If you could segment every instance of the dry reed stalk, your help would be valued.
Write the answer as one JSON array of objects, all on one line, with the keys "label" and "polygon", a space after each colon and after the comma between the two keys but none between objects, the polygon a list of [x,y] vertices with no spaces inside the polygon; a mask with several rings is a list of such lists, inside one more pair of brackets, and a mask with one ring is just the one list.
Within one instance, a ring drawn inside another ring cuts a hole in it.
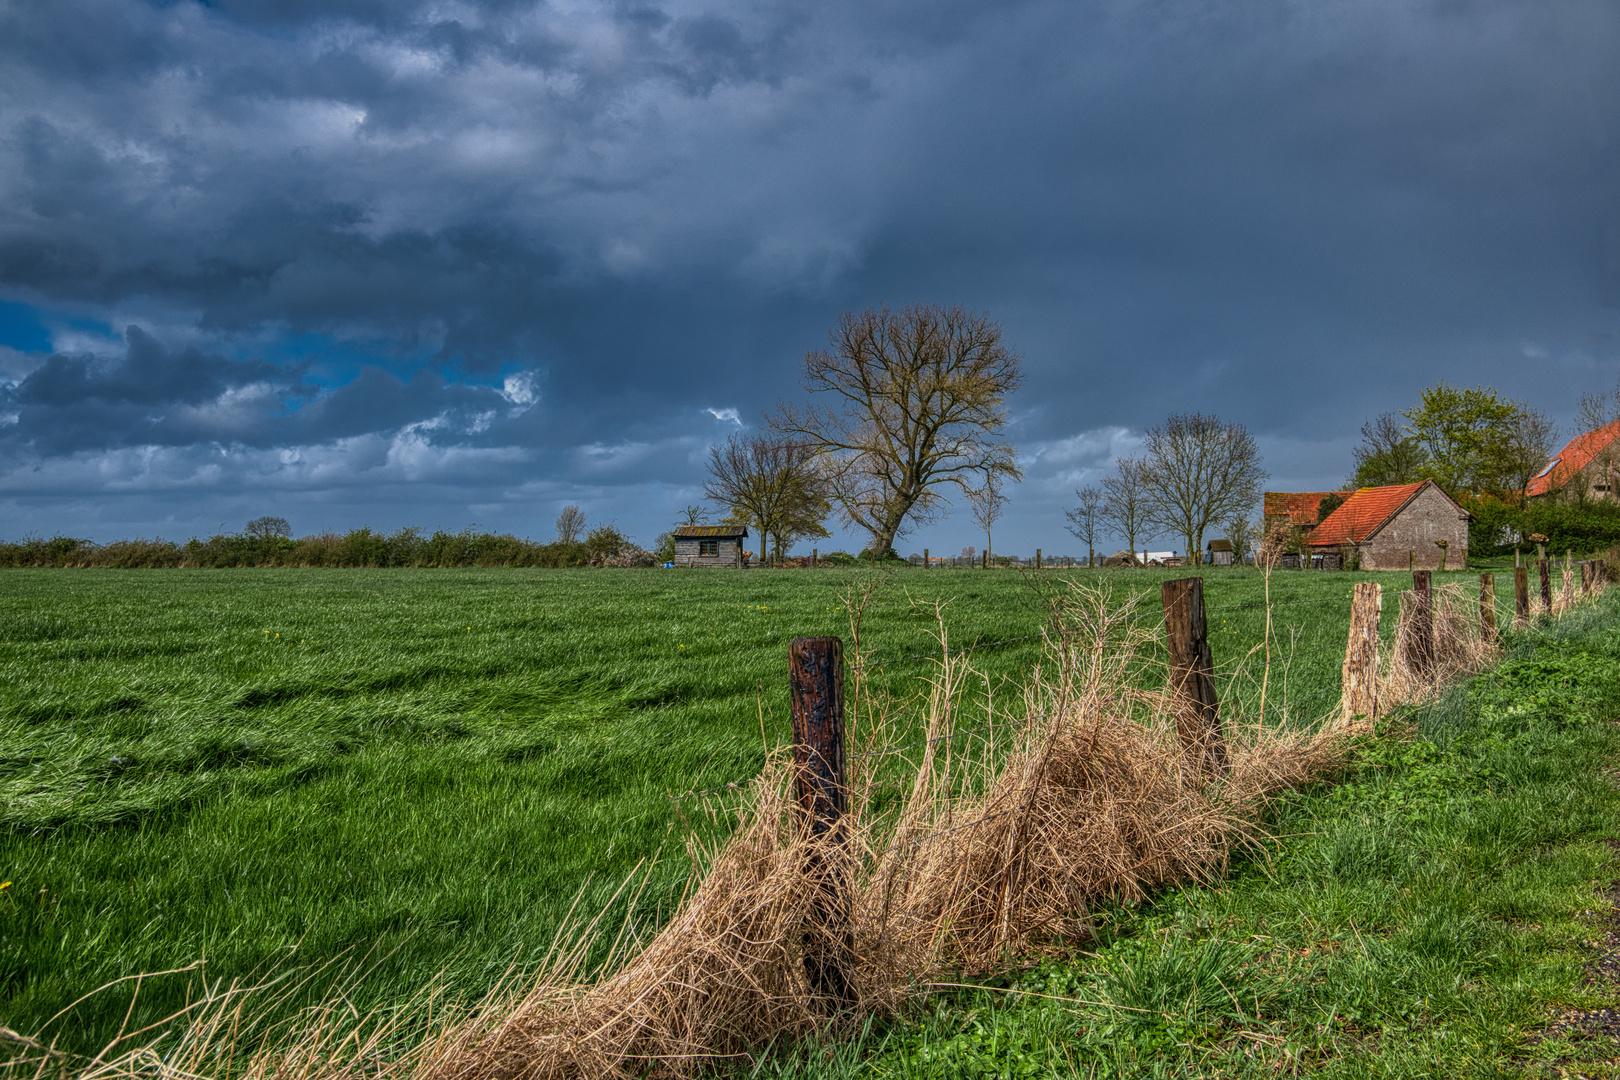
[{"label": "dry reed stalk", "polygon": [[1462,676],[1483,669],[1499,655],[1498,645],[1483,639],[1477,611],[1477,601],[1466,596],[1460,585],[1448,584],[1434,587],[1431,594],[1433,628],[1431,672],[1426,675],[1418,668],[1413,656],[1414,633],[1412,623],[1418,612],[1418,602],[1413,592],[1401,592],[1394,653],[1380,674],[1379,697],[1383,713],[1399,705],[1414,703],[1434,696],[1445,686]]}]

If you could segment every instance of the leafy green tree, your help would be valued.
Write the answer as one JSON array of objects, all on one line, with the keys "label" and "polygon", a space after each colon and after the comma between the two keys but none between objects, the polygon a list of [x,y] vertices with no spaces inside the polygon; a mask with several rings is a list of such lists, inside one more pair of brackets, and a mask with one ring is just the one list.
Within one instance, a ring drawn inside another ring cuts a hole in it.
[{"label": "leafy green tree", "polygon": [[1408,432],[1425,454],[1432,479],[1454,498],[1470,492],[1499,489],[1510,483],[1513,429],[1523,409],[1514,402],[1500,398],[1490,387],[1454,388],[1443,382],[1422,391],[1420,407],[1402,412],[1408,423]]}]

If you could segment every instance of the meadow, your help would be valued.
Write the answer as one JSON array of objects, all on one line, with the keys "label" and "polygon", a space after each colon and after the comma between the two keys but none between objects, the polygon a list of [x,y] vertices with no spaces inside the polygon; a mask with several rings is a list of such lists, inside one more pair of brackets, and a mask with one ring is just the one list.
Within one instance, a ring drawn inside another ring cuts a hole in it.
[{"label": "meadow", "polygon": [[[475,997],[536,961],[572,908],[656,926],[689,878],[685,830],[709,827],[682,793],[748,778],[787,736],[786,643],[799,634],[851,634],[849,599],[870,586],[861,621],[860,679],[900,702],[923,691],[939,599],[953,648],[971,647],[985,700],[969,701],[956,722],[971,726],[990,700],[1010,701],[1040,655],[1048,589],[1068,580],[1146,595],[1145,616],[1157,615],[1157,584],[1187,571],[897,571],[738,572],[497,570],[0,571],[0,883],[0,1023],[92,1053],[127,1019],[136,1028],[178,1010],[200,983],[304,971],[283,1009],[322,1000],[341,984],[354,1008],[422,1008],[424,987],[456,1000]],[[1410,587],[1409,575],[1277,572],[1271,579],[1273,666],[1268,683],[1273,721],[1308,723],[1336,703],[1352,581],[1378,578],[1390,589]],[[1226,700],[1253,705],[1266,618],[1264,578],[1254,570],[1205,568],[1212,643],[1218,667]],[[204,967],[143,981],[132,1012],[130,983],[79,999],[107,982],[207,961]],[[612,897],[628,873],[655,862],[629,913]],[[1393,598],[1385,600],[1385,635],[1394,625]],[[1475,575],[1440,575],[1472,590]]]}]

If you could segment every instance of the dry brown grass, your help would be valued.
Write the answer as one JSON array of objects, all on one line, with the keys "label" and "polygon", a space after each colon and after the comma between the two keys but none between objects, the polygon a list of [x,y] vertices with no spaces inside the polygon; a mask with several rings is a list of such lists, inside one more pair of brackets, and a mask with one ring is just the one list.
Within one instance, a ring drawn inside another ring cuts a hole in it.
[{"label": "dry brown grass", "polygon": [[[336,1008],[309,1016],[299,1029],[243,1047],[245,993],[230,990],[199,1004],[184,1045],[162,1057],[126,1045],[69,1068],[42,1049],[28,1059],[37,1077],[63,1070],[81,1079],[224,1076],[228,1059],[242,1080],[503,1080],[692,1075],[720,1059],[742,1057],[773,1041],[829,1030],[853,1016],[896,1013],[937,980],[1004,967],[1010,959],[1068,947],[1088,936],[1088,909],[1102,898],[1135,902],[1164,883],[1211,878],[1222,871],[1235,848],[1256,837],[1267,798],[1336,768],[1366,721],[1331,720],[1313,732],[1227,721],[1229,771],[1212,782],[1182,753],[1166,692],[1142,688],[1143,648],[1160,632],[1155,622],[1104,588],[1070,587],[1049,597],[1053,613],[1046,654],[1021,699],[999,709],[999,728],[972,740],[956,738],[955,713],[976,675],[967,660],[951,654],[943,618],[937,619],[942,658],[929,681],[920,763],[898,765],[906,786],[900,798],[879,798],[897,773],[897,759],[884,752],[903,717],[894,702],[870,700],[855,684],[850,811],[843,830],[818,846],[801,827],[788,759],[772,757],[715,847],[689,840],[701,876],[666,925],[648,942],[619,929],[605,973],[592,979],[583,967],[592,942],[614,928],[582,925],[554,946],[538,979],[408,1033],[387,1020],[359,1024]],[[1436,606],[1437,675],[1419,680],[1401,648],[1386,667],[1387,700],[1412,700],[1488,657],[1462,594],[1441,590]],[[851,945],[853,1008],[841,1012],[813,992],[804,968],[807,953],[833,954]],[[847,939],[818,916],[819,865],[847,882]]]}]

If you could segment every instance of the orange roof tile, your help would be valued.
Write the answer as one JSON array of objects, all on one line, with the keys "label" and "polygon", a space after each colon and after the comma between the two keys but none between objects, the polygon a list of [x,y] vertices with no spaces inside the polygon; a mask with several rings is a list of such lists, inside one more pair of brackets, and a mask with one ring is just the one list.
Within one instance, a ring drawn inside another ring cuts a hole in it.
[{"label": "orange roof tile", "polygon": [[1311,526],[1317,524],[1320,504],[1323,499],[1331,495],[1343,495],[1343,492],[1324,492],[1291,493],[1269,492],[1264,493],[1263,510],[1265,517],[1269,518],[1287,515],[1290,524]]},{"label": "orange roof tile", "polygon": [[1411,484],[1361,488],[1354,492],[1316,528],[1308,540],[1310,546],[1329,546],[1345,543],[1358,543],[1366,539],[1384,525],[1424,487],[1433,482],[1427,480]]},{"label": "orange roof tile", "polygon": [[1597,429],[1577,435],[1531,481],[1526,490],[1527,496],[1534,497],[1548,494],[1561,488],[1620,435],[1620,419]]}]

